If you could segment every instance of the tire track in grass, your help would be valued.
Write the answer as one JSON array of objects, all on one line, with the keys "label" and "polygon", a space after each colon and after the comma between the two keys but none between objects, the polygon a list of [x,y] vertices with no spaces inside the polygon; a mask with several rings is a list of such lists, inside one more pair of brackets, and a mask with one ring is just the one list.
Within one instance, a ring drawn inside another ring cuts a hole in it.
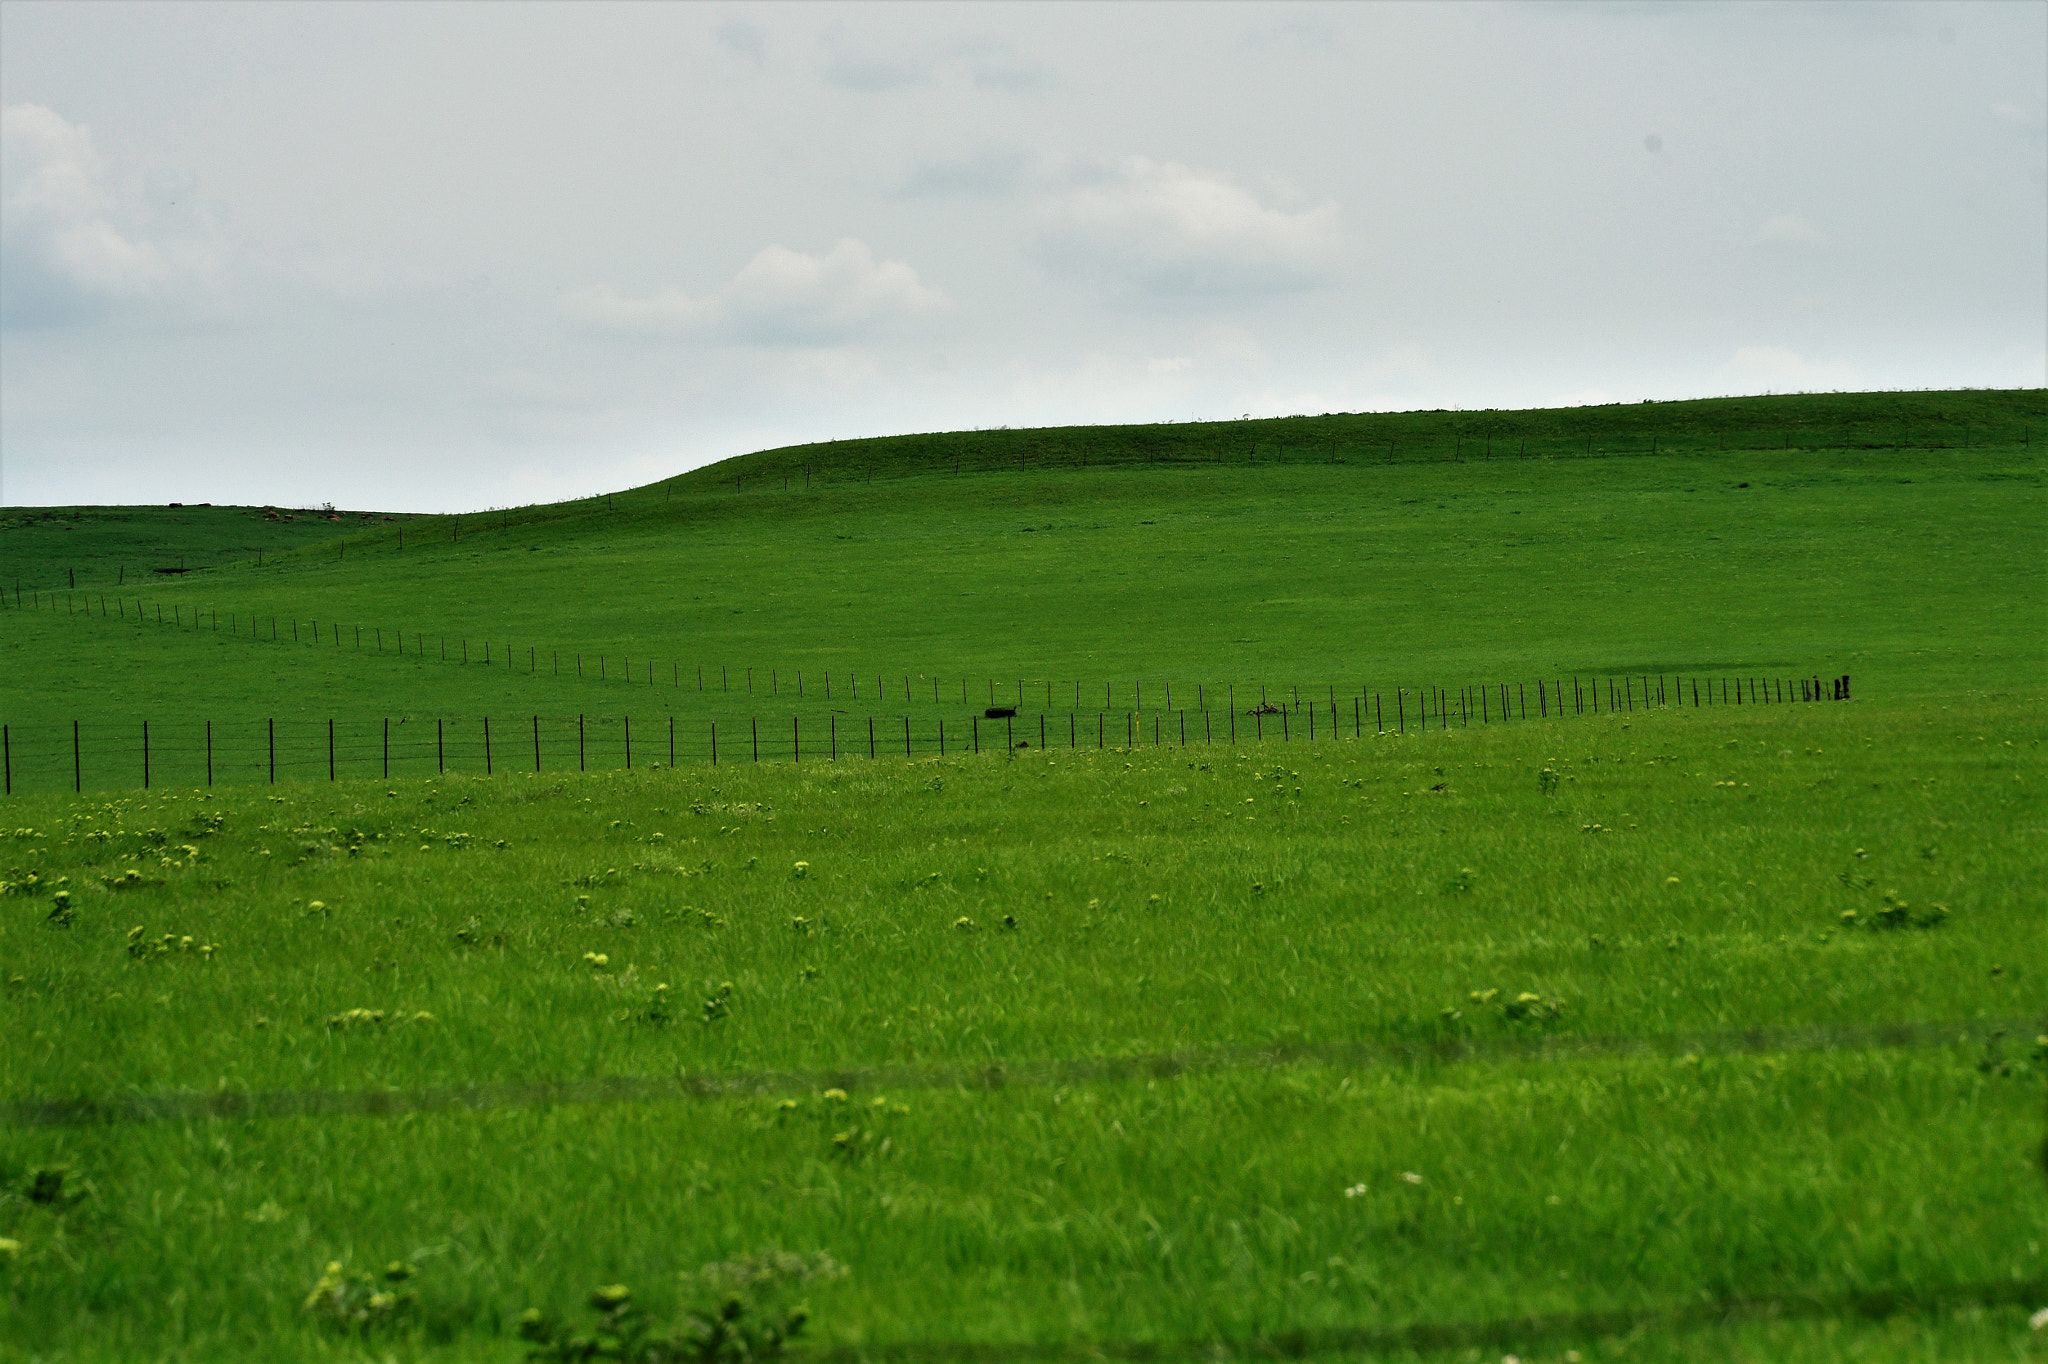
[{"label": "tire track in grass", "polygon": [[1122,1082],[1308,1064],[1362,1067],[1641,1056],[1699,1056],[1900,1049],[1977,1044],[1989,1047],[2005,1036],[2028,1036],[2040,1020],[2008,1018],[1938,1022],[1743,1030],[1646,1036],[1450,1039],[1420,1043],[1308,1045],[1210,1049],[1091,1059],[1024,1061],[1003,1065],[852,1068],[818,1072],[778,1071],[603,1077],[557,1081],[391,1089],[182,1092],[15,1100],[0,1105],[0,1128],[70,1127],[175,1121],[323,1116],[392,1116],[404,1113],[707,1099],[830,1089],[944,1090]]},{"label": "tire track in grass", "polygon": [[1465,1323],[1418,1323],[1403,1327],[1327,1328],[1235,1340],[1213,1338],[1157,1341],[1080,1340],[1055,1343],[914,1342],[819,1349],[807,1357],[837,1364],[975,1364],[1014,1360],[1222,1361],[1309,1358],[1354,1351],[1369,1357],[1392,1352],[1438,1352],[1472,1347],[1523,1350],[1541,1344],[1618,1337],[1646,1331],[1678,1332],[1736,1325],[1749,1321],[1881,1320],[1904,1315],[1924,1316],[1971,1308],[2028,1308],[2048,1299],[2048,1281],[2035,1280],[1926,1288],[1865,1290],[1842,1293],[1727,1297],[1665,1309],[1597,1312],[1520,1317]]}]

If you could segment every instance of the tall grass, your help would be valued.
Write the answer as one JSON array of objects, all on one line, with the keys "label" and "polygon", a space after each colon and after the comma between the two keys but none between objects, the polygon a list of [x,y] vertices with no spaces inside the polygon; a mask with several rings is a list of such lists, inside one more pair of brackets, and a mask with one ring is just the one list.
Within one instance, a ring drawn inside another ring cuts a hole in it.
[{"label": "tall grass", "polygon": [[[5,956],[18,967],[3,1090],[14,1097],[395,1086],[1110,1056],[1221,1046],[1627,1034],[2021,1016],[2039,1003],[2038,857],[2023,839],[2044,775],[2037,713],[1984,702],[1605,717],[1574,732],[1529,728],[1220,752],[1168,750],[443,781],[19,802],[13,861],[36,866],[36,890],[6,898]],[[752,1249],[827,1250],[855,1272],[812,1302],[830,1340],[1249,1337],[1278,1330],[1668,1306],[1695,1298],[2041,1279],[2042,1205],[2027,1190],[2042,1074],[2027,1035],[1930,1051],[1480,1061],[1385,1071],[1321,1065],[988,1092],[773,1092],[681,1104],[10,1131],[8,1179],[62,1164],[91,1192],[68,1212],[16,1199],[0,1232],[23,1243],[6,1334],[61,1353],[291,1351],[318,1337],[296,1302],[323,1262],[421,1261],[418,1349],[484,1350],[528,1304],[568,1309],[591,1283],[623,1280],[666,1302],[678,1270]],[[1949,910],[1939,927],[1873,927],[1898,903]],[[93,1284],[152,1284],[111,1313]],[[49,919],[57,877],[73,894],[68,923]]]},{"label": "tall grass", "polygon": [[[276,556],[230,517],[179,542],[214,567],[122,598],[144,517],[12,525],[0,548],[31,600],[0,615],[0,721],[46,771],[0,825],[0,1359],[519,1359],[522,1312],[575,1321],[593,1287],[624,1283],[653,1318],[694,1304],[706,1262],[822,1251],[852,1272],[808,1285],[814,1339],[839,1358],[1317,1354],[1365,1358],[1901,1359],[2022,1357],[2048,1274],[2041,1180],[2042,989],[2042,478],[2025,395],[1881,395],[1543,414],[1437,414],[1061,433],[968,433],[763,455],[600,502],[366,530]],[[1345,708],[1310,741],[1294,701],[1553,677],[1851,673],[1851,703],[1669,708],[1379,734]],[[74,718],[124,764],[150,720],[154,787],[60,792]],[[1022,683],[1022,748],[959,753],[960,724]],[[250,784],[248,741],[271,721],[315,752],[276,786]],[[1214,728],[1124,748],[1126,709],[1164,720],[1166,683]],[[736,762],[667,764],[666,716],[689,736],[731,732]],[[304,1303],[320,1283],[364,1286],[354,1333]],[[1062,702],[1085,727],[1106,684],[1104,748],[1062,746]],[[194,754],[209,720],[235,768],[209,792]],[[355,625],[428,636],[428,653],[354,648]],[[1243,715],[1259,691],[1290,708],[1284,732]],[[582,716],[594,769],[570,771],[567,725]],[[460,734],[441,775],[415,733]],[[390,780],[375,767],[385,719],[403,737]],[[728,691],[681,686],[696,664],[727,669]],[[367,1303],[394,1260],[409,1298]],[[533,715],[548,717],[541,772],[526,764]],[[539,662],[602,655],[603,680]],[[805,762],[780,761],[789,721],[803,724]],[[478,771],[482,717],[507,756]],[[186,628],[136,622],[143,597]],[[338,781],[319,751],[334,719]],[[777,744],[751,762],[752,722]]]}]

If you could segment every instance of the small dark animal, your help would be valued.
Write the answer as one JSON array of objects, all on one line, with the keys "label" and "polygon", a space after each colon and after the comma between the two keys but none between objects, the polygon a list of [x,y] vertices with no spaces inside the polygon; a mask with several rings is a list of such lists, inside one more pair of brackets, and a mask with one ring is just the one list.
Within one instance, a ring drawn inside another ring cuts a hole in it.
[{"label": "small dark animal", "polygon": [[1018,710],[1014,707],[990,707],[985,710],[985,718],[1011,718],[1016,716]]}]

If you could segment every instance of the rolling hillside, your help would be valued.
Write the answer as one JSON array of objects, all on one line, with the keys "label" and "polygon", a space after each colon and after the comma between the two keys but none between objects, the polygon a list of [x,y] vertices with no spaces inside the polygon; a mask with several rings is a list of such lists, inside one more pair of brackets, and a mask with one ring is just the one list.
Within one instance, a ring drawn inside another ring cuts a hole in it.
[{"label": "rolling hillside", "polygon": [[439,1361],[699,1357],[711,1321],[803,1329],[832,1360],[1328,1358],[1906,1362],[2024,1357],[2048,1279],[2038,1161],[2048,1044],[2040,1031],[2048,531],[2040,393],[1808,396],[1620,408],[908,437],[758,454],[601,499],[451,517],[268,518],[260,507],[17,511],[0,531],[0,720],[10,784],[0,861],[0,1361],[396,1359]]}]

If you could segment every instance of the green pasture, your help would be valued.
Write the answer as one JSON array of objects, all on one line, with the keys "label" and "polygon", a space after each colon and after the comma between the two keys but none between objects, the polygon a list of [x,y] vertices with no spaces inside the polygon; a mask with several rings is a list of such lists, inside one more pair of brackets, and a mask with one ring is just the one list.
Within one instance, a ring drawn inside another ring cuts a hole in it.
[{"label": "green pasture", "polygon": [[265,507],[199,505],[0,508],[0,567],[7,587],[108,587],[143,592],[210,569],[289,555],[292,551],[402,519],[377,513]]},{"label": "green pasture", "polygon": [[[1,636],[0,705],[24,746],[68,785],[71,721],[104,744],[137,749],[144,719],[195,754],[202,727],[338,721],[359,747],[381,722],[457,721],[480,766],[481,720],[678,724],[692,751],[708,757],[708,730],[766,724],[784,750],[791,718],[824,741],[835,714],[864,735],[868,717],[960,729],[988,703],[1057,715],[1211,708],[1232,694],[1335,699],[1341,723],[1357,695],[1565,678],[1847,675],[1885,695],[2004,690],[2041,676],[2048,500],[2029,428],[2039,395],[1906,395],[1931,408],[1966,398],[2009,419],[1961,447],[1856,446],[1372,463],[1143,463],[1142,428],[1115,463],[936,473],[915,441],[880,442],[891,477],[732,493],[709,471],[584,504],[384,525],[304,550],[124,593],[108,556],[59,571],[46,533],[0,537],[26,595]],[[139,759],[98,764],[139,781]],[[1591,410],[1646,422],[1650,408]],[[1781,399],[1790,415],[1827,399]],[[85,522],[66,548],[92,544]]]},{"label": "green pasture", "polygon": [[[759,454],[606,499],[453,518],[327,522],[319,539],[245,509],[81,509],[0,524],[0,706],[15,779],[0,838],[0,1360],[522,1359],[521,1314],[591,1329],[593,1288],[623,1283],[649,1323],[671,1323],[751,1265],[838,1267],[750,1301],[748,1321],[802,1298],[813,1356],[852,1359],[1047,1357],[1905,1361],[2037,1358],[2027,1314],[2048,1303],[2043,1136],[2048,630],[2040,393],[1840,395],[1616,408],[911,437]],[[1852,701],[1695,704],[1687,682],[1845,675]],[[129,568],[179,546],[205,569],[134,585]],[[151,723],[152,789],[139,790],[141,722]]]},{"label": "green pasture", "polygon": [[[347,1090],[558,1079],[988,1065],[1216,1050],[2028,1018],[2041,1001],[2040,713],[2022,702],[1928,703],[1655,714],[1373,740],[536,776],[17,800],[3,954],[14,966],[0,1092],[19,1099],[218,1091]],[[1700,1299],[2044,1282],[2039,1047],[2024,1031],[1922,1050],[1258,1066],[1182,1076],[983,1090],[795,1083],[725,1098],[468,1112],[9,1129],[0,1232],[21,1245],[0,1331],[33,1357],[305,1357],[324,1337],[298,1305],[324,1263],[417,1262],[418,1317],[359,1345],[410,1357],[518,1357],[509,1324],[529,1305],[571,1314],[590,1285],[623,1281],[666,1310],[682,1270],[763,1248],[829,1253],[853,1273],[809,1293],[823,1342],[1243,1339],[1280,1331],[1668,1308]],[[2011,1357],[2025,1333],[2015,1309],[1952,1317],[1858,1333],[1835,1357]],[[81,1201],[63,1209],[22,1197],[36,1169],[63,1166]],[[1698,1338],[1650,1333],[1627,1357],[1716,1357]]]}]

